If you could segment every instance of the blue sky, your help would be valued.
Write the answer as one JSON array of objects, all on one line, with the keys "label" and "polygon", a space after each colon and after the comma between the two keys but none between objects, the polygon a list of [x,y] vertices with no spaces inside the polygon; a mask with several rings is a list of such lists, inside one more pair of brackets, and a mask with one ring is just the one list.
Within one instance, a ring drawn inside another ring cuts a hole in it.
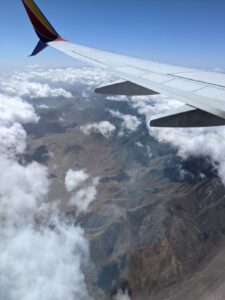
[{"label": "blue sky", "polygon": [[[225,69],[225,0],[75,0],[37,0],[36,2],[59,33],[68,40],[102,49],[169,63],[204,68],[220,68]],[[29,22],[20,0],[0,0],[0,34],[1,38],[0,59],[0,65],[1,69],[10,68],[36,63],[49,66],[75,66],[76,62],[52,49],[48,49],[38,57],[32,58],[27,57],[36,45],[37,39]]]}]

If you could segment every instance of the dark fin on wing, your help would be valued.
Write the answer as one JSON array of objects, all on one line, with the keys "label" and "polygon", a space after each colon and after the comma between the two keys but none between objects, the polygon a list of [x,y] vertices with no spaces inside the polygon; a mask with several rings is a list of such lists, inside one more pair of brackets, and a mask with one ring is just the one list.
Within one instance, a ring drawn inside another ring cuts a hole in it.
[{"label": "dark fin on wing", "polygon": [[118,95],[134,96],[136,95],[138,96],[145,95],[154,95],[159,93],[141,86],[131,82],[127,81],[123,82],[119,82],[106,86],[105,86],[95,89],[95,92],[98,94]]},{"label": "dark fin on wing", "polygon": [[32,56],[34,56],[47,47],[47,43],[54,41],[63,41],[63,40],[54,28],[41,11],[38,7],[33,0],[22,0],[23,4],[25,8],[29,18],[33,26],[36,33],[40,40],[38,44],[35,49],[31,55]]},{"label": "dark fin on wing", "polygon": [[151,120],[150,125],[150,126],[155,127],[177,127],[182,128],[199,127],[220,126],[225,125],[225,121],[224,119],[217,116],[193,107],[186,105],[183,106],[173,112],[171,112],[164,116]]},{"label": "dark fin on wing", "polygon": [[34,56],[41,52],[43,50],[47,47],[49,46],[45,43],[43,43],[40,39],[34,50],[30,56]]}]

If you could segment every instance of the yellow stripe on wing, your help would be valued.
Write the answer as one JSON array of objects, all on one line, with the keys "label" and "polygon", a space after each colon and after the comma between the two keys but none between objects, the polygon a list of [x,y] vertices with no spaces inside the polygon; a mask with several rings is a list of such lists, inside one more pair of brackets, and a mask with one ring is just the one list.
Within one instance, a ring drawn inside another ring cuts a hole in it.
[{"label": "yellow stripe on wing", "polygon": [[34,0],[23,0],[25,4],[31,11],[40,22],[48,29],[51,33],[56,34],[55,30],[54,29],[45,17],[37,6],[33,1]]}]

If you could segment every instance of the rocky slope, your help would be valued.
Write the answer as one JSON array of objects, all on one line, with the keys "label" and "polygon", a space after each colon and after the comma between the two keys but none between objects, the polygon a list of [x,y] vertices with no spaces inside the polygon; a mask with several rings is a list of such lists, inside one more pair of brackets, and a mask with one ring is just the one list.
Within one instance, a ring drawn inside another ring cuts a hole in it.
[{"label": "rocky slope", "polygon": [[[70,196],[65,189],[64,182],[65,174],[69,168],[85,169],[93,176],[101,176],[96,201],[92,203],[87,214],[79,216],[78,221],[85,230],[90,246],[91,263],[85,271],[90,292],[95,299],[115,299],[117,292],[122,289],[131,299],[172,300],[180,299],[187,300],[193,299],[208,300],[225,298],[225,291],[223,283],[225,279],[225,261],[224,257],[225,247],[225,189],[218,178],[214,169],[205,158],[190,158],[183,162],[169,145],[161,144],[149,135],[142,116],[138,116],[143,122],[135,131],[118,134],[122,123],[110,114],[109,109],[116,109],[125,114],[138,114],[125,102],[112,102],[93,95],[93,102],[84,102],[78,95],[76,100],[70,104],[58,103],[47,103],[51,107],[47,110],[39,109],[41,120],[37,125],[27,126],[28,138],[28,146],[25,160],[35,160],[50,167],[52,179],[51,199],[61,199],[61,206],[72,220],[76,212],[74,207],[68,205]],[[117,129],[109,139],[98,133],[86,135],[80,130],[80,126],[93,122],[97,122],[106,120],[116,125]]]}]

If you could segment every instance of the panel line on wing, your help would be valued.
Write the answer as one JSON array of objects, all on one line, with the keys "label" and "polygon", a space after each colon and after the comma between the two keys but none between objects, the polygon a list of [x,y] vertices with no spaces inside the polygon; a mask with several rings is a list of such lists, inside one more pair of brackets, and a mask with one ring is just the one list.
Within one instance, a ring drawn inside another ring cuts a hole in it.
[{"label": "panel line on wing", "polygon": [[93,62],[100,64],[104,66],[106,66],[110,68],[111,68],[111,66],[105,63],[93,58],[91,59],[87,56],[83,54],[78,53],[73,50],[70,51],[77,55],[84,58],[89,61],[91,60]]},{"label": "panel line on wing", "polygon": [[198,82],[203,84],[207,84],[208,85],[217,87],[225,89],[225,85],[216,84],[205,81],[194,79],[187,77],[180,76],[173,74],[166,74],[172,76],[176,78],[178,78],[189,81]]}]

